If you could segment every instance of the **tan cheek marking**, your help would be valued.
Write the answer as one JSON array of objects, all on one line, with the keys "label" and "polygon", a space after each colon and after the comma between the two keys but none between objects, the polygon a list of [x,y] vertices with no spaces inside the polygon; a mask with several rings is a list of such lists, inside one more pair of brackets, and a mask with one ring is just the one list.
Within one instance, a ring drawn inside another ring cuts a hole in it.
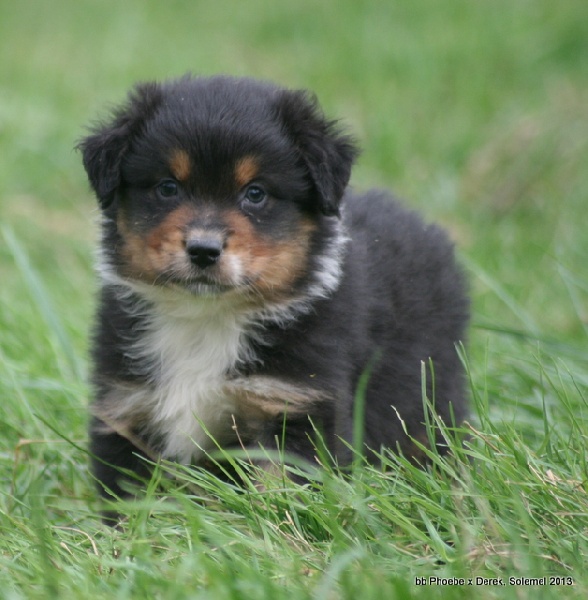
[{"label": "tan cheek marking", "polygon": [[234,175],[237,186],[240,188],[244,186],[257,176],[259,169],[259,165],[256,159],[250,155],[241,159],[236,163]]},{"label": "tan cheek marking", "polygon": [[169,162],[170,170],[176,179],[183,182],[189,179],[191,172],[191,163],[190,158],[186,151],[180,149],[173,151]]},{"label": "tan cheek marking", "polygon": [[239,257],[244,270],[244,276],[254,282],[256,290],[261,293],[266,300],[272,300],[276,301],[287,295],[291,287],[307,268],[311,236],[316,227],[313,222],[307,219],[301,222],[296,233],[286,241],[275,241],[260,236],[246,217],[234,212],[226,214],[226,220],[231,229],[232,233],[229,237],[227,253],[233,253]]},{"label": "tan cheek marking", "polygon": [[270,251],[271,255],[269,260],[263,260],[264,271],[260,280],[258,287],[269,292],[281,290],[285,291],[306,271],[308,260],[308,254],[310,242],[310,232],[305,228],[301,228],[299,237],[295,240],[287,242],[270,245]]},{"label": "tan cheek marking", "polygon": [[125,221],[119,217],[118,226],[125,243],[122,251],[122,255],[126,263],[126,275],[151,282],[176,264],[178,257],[184,255],[184,241],[186,225],[195,217],[194,212],[191,208],[183,206],[173,211],[155,228],[144,235],[137,234],[130,229]]}]

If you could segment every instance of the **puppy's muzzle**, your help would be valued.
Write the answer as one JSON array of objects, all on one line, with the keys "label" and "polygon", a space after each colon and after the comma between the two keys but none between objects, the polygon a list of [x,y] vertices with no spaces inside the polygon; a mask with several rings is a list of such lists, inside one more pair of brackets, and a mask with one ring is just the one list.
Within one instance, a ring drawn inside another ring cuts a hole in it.
[{"label": "puppy's muzzle", "polygon": [[201,236],[190,239],[186,242],[186,251],[192,264],[202,269],[212,266],[219,260],[223,250],[223,241],[221,236],[212,235],[210,236]]}]

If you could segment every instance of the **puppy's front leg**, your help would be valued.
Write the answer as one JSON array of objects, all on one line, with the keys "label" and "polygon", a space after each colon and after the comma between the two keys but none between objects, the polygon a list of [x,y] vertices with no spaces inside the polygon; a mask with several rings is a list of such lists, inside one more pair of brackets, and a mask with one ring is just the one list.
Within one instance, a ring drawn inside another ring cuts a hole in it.
[{"label": "puppy's front leg", "polygon": [[[225,386],[225,392],[234,398],[238,409],[236,421],[237,430],[244,432],[240,440],[246,449],[258,450],[262,448],[271,452],[278,451],[281,457],[288,463],[288,456],[300,457],[310,464],[316,464],[318,450],[324,445],[330,454],[334,454],[337,444],[335,433],[335,409],[331,395],[324,391],[268,376],[255,376],[235,379]],[[275,470],[275,463],[265,459],[253,459],[255,464],[271,471]],[[321,439],[317,439],[317,431]]]},{"label": "puppy's front leg", "polygon": [[[90,442],[91,464],[92,473],[96,479],[99,493],[102,499],[109,500],[127,498],[133,496],[128,490],[128,486],[140,479],[148,478],[150,474],[148,466],[143,459],[149,457],[142,444],[133,434],[122,427],[116,427],[106,423],[97,417],[93,417],[90,428]],[[117,525],[120,516],[116,511],[104,510],[102,512],[104,522],[109,525]]]}]

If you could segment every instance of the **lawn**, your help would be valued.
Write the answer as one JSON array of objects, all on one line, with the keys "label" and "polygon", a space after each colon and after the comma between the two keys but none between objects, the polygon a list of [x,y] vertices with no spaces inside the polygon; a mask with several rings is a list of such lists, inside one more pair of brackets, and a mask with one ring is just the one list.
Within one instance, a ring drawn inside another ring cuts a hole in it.
[{"label": "lawn", "polygon": [[[290,2],[54,0],[50,3],[0,1],[0,478],[0,598],[205,598],[216,599],[573,598],[588,597],[588,273],[588,5],[585,0],[489,0],[419,1],[336,0]],[[454,451],[451,460],[432,455],[428,471],[389,455],[382,470],[358,464],[349,480],[326,470],[319,485],[298,487],[284,480],[268,481],[268,492],[243,491],[199,471],[162,465],[143,500],[125,509],[130,519],[124,532],[101,526],[86,454],[87,343],[96,287],[92,266],[97,213],[75,145],[86,125],[122,98],[134,81],[180,75],[187,71],[255,76],[314,90],[329,114],[343,119],[364,148],[351,183],[357,188],[386,187],[450,231],[471,282],[474,321],[464,355],[471,388],[472,414],[463,428],[469,436],[463,448],[446,432]]]}]

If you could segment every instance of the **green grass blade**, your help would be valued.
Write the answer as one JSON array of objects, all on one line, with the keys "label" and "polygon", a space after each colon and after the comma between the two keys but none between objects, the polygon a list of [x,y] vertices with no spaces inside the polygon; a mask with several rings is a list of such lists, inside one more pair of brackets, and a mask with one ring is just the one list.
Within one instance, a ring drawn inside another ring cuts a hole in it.
[{"label": "green grass blade", "polygon": [[62,323],[60,318],[51,301],[50,296],[40,276],[31,263],[27,253],[10,228],[2,227],[2,235],[29,291],[30,298],[37,307],[47,326],[49,333],[56,341],[65,358],[66,362],[70,371],[69,375],[82,380],[82,369],[75,349]]}]

